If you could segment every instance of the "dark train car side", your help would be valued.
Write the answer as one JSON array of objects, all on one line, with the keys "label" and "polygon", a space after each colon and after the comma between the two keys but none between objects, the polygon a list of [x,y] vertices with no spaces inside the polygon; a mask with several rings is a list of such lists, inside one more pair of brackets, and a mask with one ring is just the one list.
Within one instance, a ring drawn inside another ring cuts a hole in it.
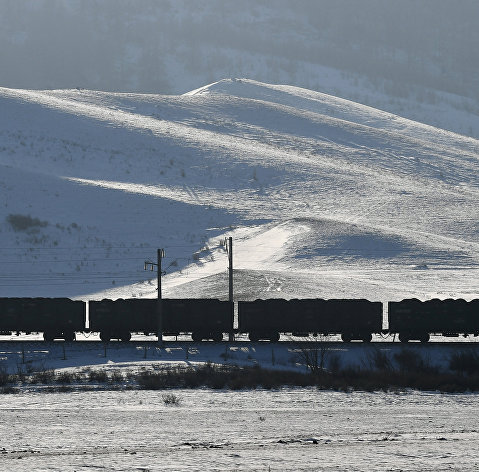
[{"label": "dark train car side", "polygon": [[242,333],[248,333],[251,341],[265,340],[277,341],[281,334],[289,334],[293,336],[304,336],[320,334],[328,335],[340,334],[345,343],[355,339],[370,342],[373,334],[382,332],[383,307],[381,302],[373,302],[362,299],[294,299],[290,300],[280,299],[270,299],[245,302],[243,301],[238,302],[238,316],[239,324],[238,331]]},{"label": "dark train car side", "polygon": [[[164,335],[191,334],[193,340],[198,341],[205,339],[212,339],[217,342],[223,339],[223,333],[232,331],[231,312],[230,302],[213,299],[162,299],[162,331]],[[126,341],[130,339],[132,333],[140,333],[149,334],[158,332],[158,299],[123,299],[113,300],[105,299],[101,301],[89,301],[89,331],[99,332],[101,340],[119,339]]]},{"label": "dark train car side", "polygon": [[388,302],[388,310],[389,330],[390,334],[398,334],[400,342],[407,342],[411,340],[418,340],[422,342],[428,342],[431,334],[444,336],[479,335],[479,300],[477,299],[468,302],[462,299],[448,299],[444,300],[434,299],[426,301],[421,301],[417,299],[406,299],[398,302]]},{"label": "dark train car side", "polygon": [[165,334],[176,335],[182,333],[191,333],[191,336],[194,341],[200,341],[204,339],[211,339],[217,342],[223,340],[223,333],[228,333],[233,331],[232,308],[230,302],[213,299],[163,299],[164,329]]},{"label": "dark train car side", "polygon": [[46,341],[52,341],[55,339],[64,339],[72,342],[75,338],[75,332],[84,331],[86,319],[86,303],[82,301],[76,301],[66,298],[0,298],[0,332],[4,333],[13,332],[19,333],[23,332],[27,334],[41,332]]},{"label": "dark train car side", "polygon": [[155,331],[154,324],[155,300],[145,299],[120,299],[114,300],[108,299],[104,299],[100,301],[89,301],[89,331],[94,332],[99,332],[101,340],[107,342],[113,339],[128,341],[131,339],[131,333],[138,332],[143,332],[147,334]]}]

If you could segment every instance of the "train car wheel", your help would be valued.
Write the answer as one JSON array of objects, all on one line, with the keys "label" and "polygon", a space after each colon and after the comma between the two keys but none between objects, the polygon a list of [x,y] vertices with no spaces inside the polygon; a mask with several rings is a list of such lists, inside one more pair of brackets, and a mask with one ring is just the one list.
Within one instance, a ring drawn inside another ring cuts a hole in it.
[{"label": "train car wheel", "polygon": [[410,338],[409,339],[409,335],[405,333],[399,333],[399,335],[398,337],[400,342],[403,343],[408,343]]},{"label": "train car wheel", "polygon": [[364,343],[370,343],[372,340],[372,334],[370,333],[366,333],[362,334],[361,338]]},{"label": "train car wheel", "polygon": [[73,342],[76,338],[76,337],[74,332],[68,332],[64,334],[64,340],[67,342]]},{"label": "train car wheel", "polygon": [[43,333],[43,337],[44,341],[51,342],[55,341],[54,340],[54,334],[50,332],[47,331]]},{"label": "train car wheel", "polygon": [[429,333],[424,333],[420,335],[419,339],[421,343],[425,343],[429,342],[430,338],[430,337]]},{"label": "train car wheel", "polygon": [[121,341],[126,342],[130,341],[131,339],[131,333],[129,332],[123,332],[120,337]]},{"label": "train car wheel", "polygon": [[203,338],[203,336],[198,332],[193,332],[191,335],[192,340],[196,342],[201,342]]},{"label": "train car wheel", "polygon": [[101,331],[100,333],[100,337],[101,341],[105,342],[109,342],[111,339],[111,334],[105,331]]},{"label": "train car wheel", "polygon": [[270,340],[270,342],[278,342],[280,338],[280,334],[277,332],[275,332],[271,334],[269,338]]},{"label": "train car wheel", "polygon": [[342,333],[341,336],[342,341],[346,343],[347,343],[351,342],[352,338],[352,336],[350,334]]},{"label": "train car wheel", "polygon": [[250,341],[254,342],[258,342],[260,337],[258,333],[254,332],[250,332],[248,336]]}]

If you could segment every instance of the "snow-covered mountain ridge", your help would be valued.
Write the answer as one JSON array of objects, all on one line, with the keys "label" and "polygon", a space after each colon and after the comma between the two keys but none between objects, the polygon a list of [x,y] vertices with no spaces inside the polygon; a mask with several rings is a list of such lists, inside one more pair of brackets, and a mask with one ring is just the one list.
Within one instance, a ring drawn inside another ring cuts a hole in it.
[{"label": "snow-covered mountain ridge", "polygon": [[179,96],[110,93],[81,90],[30,91],[0,88],[0,186],[4,200],[0,217],[1,296],[56,295],[88,297],[115,296],[156,296],[155,283],[143,269],[144,260],[155,258],[158,246],[166,248],[164,296],[227,296],[226,256],[219,242],[226,236],[234,236],[236,297],[250,298],[276,296],[364,297],[385,300],[409,296],[477,296],[478,252],[479,141],[342,99],[301,88],[267,84],[245,79],[228,79]]},{"label": "snow-covered mountain ridge", "polygon": [[479,138],[479,63],[477,19],[479,15],[479,4],[472,0],[462,0],[460,6],[453,0],[434,0],[391,2],[345,0],[338,2],[327,0],[303,0],[298,4],[285,0],[268,1],[263,0],[148,0],[134,3],[130,0],[3,0],[0,18],[0,85],[14,88],[59,89],[78,87],[97,90],[171,94],[180,94],[221,77],[248,77],[267,83],[290,84],[339,96],[438,127]]}]

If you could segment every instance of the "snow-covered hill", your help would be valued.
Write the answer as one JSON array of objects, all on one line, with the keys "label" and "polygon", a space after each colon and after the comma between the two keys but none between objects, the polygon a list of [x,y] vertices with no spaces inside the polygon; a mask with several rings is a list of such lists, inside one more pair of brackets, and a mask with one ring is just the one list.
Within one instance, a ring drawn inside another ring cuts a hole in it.
[{"label": "snow-covered hill", "polygon": [[361,297],[384,300],[406,297],[477,297],[479,268],[478,208],[479,192],[479,141],[332,96],[295,87],[271,85],[241,78],[217,82],[181,96],[127,94],[72,90],[36,91],[0,88],[0,185],[2,198],[0,216],[0,296],[74,296],[87,299],[105,296],[156,296],[156,275],[144,271],[144,260],[156,260],[156,248],[165,248],[163,296],[207,296],[228,298],[227,257],[221,242],[226,236],[234,237],[235,296],[240,299],[263,297]]},{"label": "snow-covered hill", "polygon": [[87,89],[147,93],[180,94],[223,77],[248,77],[262,82],[294,85],[335,95],[458,133],[479,138],[479,31],[476,24],[479,13],[479,3],[474,0],[446,0],[383,2],[375,0],[303,0],[299,3],[286,0],[146,0],[139,2],[124,0],[2,0],[0,20],[0,86],[16,88],[52,89],[81,87]]}]

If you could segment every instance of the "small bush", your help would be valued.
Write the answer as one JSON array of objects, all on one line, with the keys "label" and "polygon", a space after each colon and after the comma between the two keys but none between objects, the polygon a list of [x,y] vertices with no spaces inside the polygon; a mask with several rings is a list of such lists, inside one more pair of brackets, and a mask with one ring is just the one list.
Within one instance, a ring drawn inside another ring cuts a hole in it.
[{"label": "small bush", "polygon": [[476,351],[468,350],[466,351],[456,352],[452,354],[449,360],[449,366],[450,370],[464,374],[471,375],[479,373],[479,356]]},{"label": "small bush", "polygon": [[365,360],[363,360],[363,364],[368,368],[372,370],[387,371],[393,370],[393,367],[389,353],[383,351],[371,345],[371,349],[367,351]]},{"label": "small bush", "polygon": [[168,387],[167,382],[166,376],[159,373],[149,372],[144,371],[139,374],[137,380],[139,387],[143,389],[150,390],[158,390],[163,389]]},{"label": "small bush", "polygon": [[50,383],[54,380],[55,376],[55,372],[52,370],[48,369],[33,373],[30,378],[30,383],[35,384],[46,384]]},{"label": "small bush", "polygon": [[112,372],[110,379],[111,382],[115,383],[119,383],[124,381],[124,377],[122,373],[120,371],[116,370]]},{"label": "small bush", "polygon": [[338,373],[341,369],[341,358],[338,354],[334,354],[330,356],[328,365],[329,369],[332,373]]},{"label": "small bush", "polygon": [[394,358],[401,372],[421,372],[423,373],[428,372],[432,373],[437,372],[437,368],[431,365],[429,361],[424,359],[420,354],[412,350],[408,349],[403,349],[398,353],[394,353]]},{"label": "small bush", "polygon": [[321,335],[308,337],[302,339],[308,343],[296,343],[295,350],[298,362],[305,365],[310,372],[315,375],[320,375],[324,370],[328,358],[330,354],[331,344],[329,343],[328,336],[319,334]]},{"label": "small bush", "polygon": [[181,402],[181,398],[176,395],[172,393],[170,393],[162,395],[162,399],[165,405],[170,406],[179,406]]},{"label": "small bush", "polygon": [[68,384],[72,383],[75,379],[76,376],[73,373],[69,372],[60,372],[56,377],[56,381],[61,384]]},{"label": "small bush", "polygon": [[6,369],[2,368],[0,370],[0,386],[4,386],[11,382],[11,376],[7,373]]},{"label": "small bush", "polygon": [[108,375],[106,371],[102,370],[93,370],[88,373],[88,378],[90,382],[107,382],[108,380]]},{"label": "small bush", "polygon": [[29,215],[11,214],[6,217],[7,222],[11,225],[14,231],[31,231],[39,228],[40,227],[44,227],[48,225],[48,222],[39,220],[38,218],[33,218]]}]

